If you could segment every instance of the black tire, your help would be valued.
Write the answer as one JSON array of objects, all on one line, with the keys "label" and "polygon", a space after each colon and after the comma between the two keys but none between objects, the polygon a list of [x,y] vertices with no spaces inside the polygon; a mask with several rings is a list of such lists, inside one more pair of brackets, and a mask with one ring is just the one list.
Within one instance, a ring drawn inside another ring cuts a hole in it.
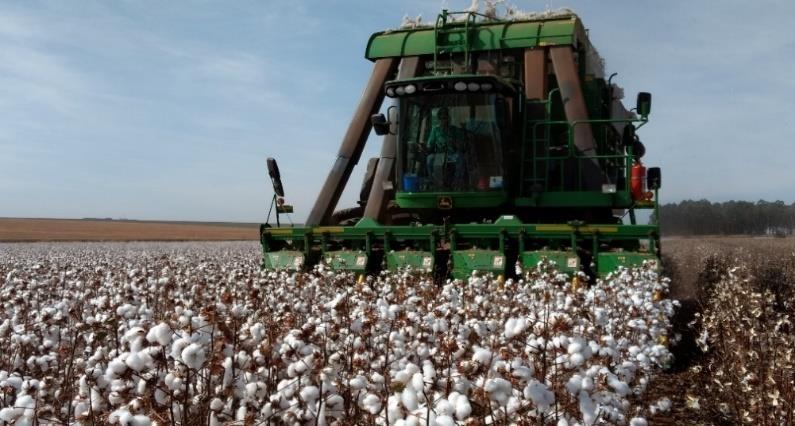
[{"label": "black tire", "polygon": [[343,209],[334,212],[331,217],[331,222],[333,225],[348,226],[353,226],[362,218],[363,214],[363,207],[353,207],[351,208]]},{"label": "black tire", "polygon": [[283,187],[280,176],[280,172],[276,160],[273,158],[267,158],[267,164],[268,172],[273,184],[274,190],[277,196],[284,197],[284,192]]}]

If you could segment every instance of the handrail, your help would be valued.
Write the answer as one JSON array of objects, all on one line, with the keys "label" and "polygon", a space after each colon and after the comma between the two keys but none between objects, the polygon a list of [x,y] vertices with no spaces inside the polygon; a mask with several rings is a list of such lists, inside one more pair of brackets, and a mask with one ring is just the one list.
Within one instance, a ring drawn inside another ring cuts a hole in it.
[{"label": "handrail", "polygon": [[[533,123],[530,140],[536,143],[539,126],[566,126],[567,138],[566,153],[561,155],[550,155],[549,140],[544,148],[545,155],[535,156],[529,160],[523,144],[522,179],[523,183],[529,177],[530,179],[547,181],[549,177],[549,169],[545,171],[546,177],[538,174],[538,161],[563,161],[568,159],[623,160],[623,166],[616,165],[619,169],[624,169],[625,188],[622,190],[629,190],[630,171],[634,154],[632,145],[628,146],[625,153],[611,154],[581,155],[574,144],[574,127],[578,125],[589,124],[639,123],[644,124],[649,120],[645,118],[636,118],[634,119],[598,119],[578,120],[570,122],[565,120],[544,120]],[[528,176],[523,164],[528,160],[533,162],[532,175]],[[579,180],[580,166],[577,170]]]},{"label": "handrail", "polygon": [[[434,28],[434,73],[438,69],[439,41],[439,31],[447,28],[448,23],[447,19],[449,16],[462,15],[467,15],[463,23],[463,38],[462,43],[464,51],[465,64],[469,65],[469,58],[471,38],[471,33],[477,24],[476,20],[478,16],[485,18],[492,19],[486,15],[476,12],[471,11],[457,12],[450,12],[444,8],[437,18]],[[501,21],[496,19],[494,21]]]}]

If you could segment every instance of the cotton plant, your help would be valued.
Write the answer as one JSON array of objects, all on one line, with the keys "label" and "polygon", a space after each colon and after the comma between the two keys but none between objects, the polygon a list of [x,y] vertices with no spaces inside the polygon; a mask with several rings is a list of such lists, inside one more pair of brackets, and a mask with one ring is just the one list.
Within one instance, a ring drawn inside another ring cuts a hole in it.
[{"label": "cotton plant", "polygon": [[[751,268],[755,260],[759,265],[764,261],[758,258],[740,262],[712,258],[706,260],[711,264],[722,264],[724,271],[716,271],[713,284],[703,302],[704,308],[691,325],[696,333],[696,343],[709,357],[702,373],[710,376],[704,387],[706,407],[725,422],[755,424],[791,422],[795,417],[795,394],[791,391],[795,385],[795,330],[792,325],[795,311],[791,300],[777,301],[777,294],[759,283]],[[700,399],[688,394],[686,403],[689,409],[702,410]],[[665,408],[658,403],[652,410],[660,410]],[[709,400],[722,401],[712,405]]]},{"label": "cotton plant", "polygon": [[518,270],[518,279],[503,280],[479,274],[438,284],[421,272],[386,272],[360,280],[351,274],[332,271],[322,263],[308,272],[262,271],[257,247],[246,243],[112,244],[19,245],[0,253],[0,347],[7,348],[0,355],[0,419],[7,422],[107,423],[133,425],[199,422],[216,425],[232,422],[344,424],[352,419],[371,424],[427,424],[450,425],[541,422],[551,424],[642,424],[653,410],[641,398],[653,375],[672,361],[667,345],[675,303],[665,297],[669,283],[650,266],[621,270],[589,286],[584,275],[570,277],[548,262]]}]

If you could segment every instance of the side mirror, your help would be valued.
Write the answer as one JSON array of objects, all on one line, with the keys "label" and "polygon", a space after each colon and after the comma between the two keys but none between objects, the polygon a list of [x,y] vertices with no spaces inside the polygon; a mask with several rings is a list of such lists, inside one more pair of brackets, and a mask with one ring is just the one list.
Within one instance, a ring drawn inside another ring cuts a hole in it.
[{"label": "side mirror", "polygon": [[622,143],[624,147],[628,147],[632,145],[635,141],[636,137],[635,132],[635,126],[631,124],[627,124],[623,130],[622,139]]},{"label": "side mirror", "polygon": [[275,194],[280,197],[284,197],[284,192],[282,183],[280,177],[280,172],[276,160],[273,158],[268,158],[267,161],[268,172],[272,182]]},{"label": "side mirror", "polygon": [[661,185],[661,169],[658,167],[650,167],[647,172],[647,187],[652,190],[660,189]]},{"label": "side mirror", "polygon": [[640,159],[644,156],[646,151],[645,146],[636,135],[633,145],[632,144],[633,155],[636,159]]},{"label": "side mirror", "polygon": [[380,136],[389,134],[390,126],[388,121],[383,113],[379,113],[371,116],[371,123],[376,134]]},{"label": "side mirror", "polygon": [[636,108],[639,115],[644,118],[650,114],[652,101],[652,97],[651,93],[645,92],[639,92],[637,98],[637,104]]}]

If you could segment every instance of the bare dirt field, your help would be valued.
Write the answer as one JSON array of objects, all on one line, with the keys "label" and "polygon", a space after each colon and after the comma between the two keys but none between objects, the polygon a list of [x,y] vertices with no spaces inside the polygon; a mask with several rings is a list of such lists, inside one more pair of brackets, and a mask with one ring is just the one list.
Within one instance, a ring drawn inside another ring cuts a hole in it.
[{"label": "bare dirt field", "polygon": [[170,241],[207,240],[258,240],[258,229],[256,225],[248,224],[231,224],[127,221],[95,220],[46,219],[0,218],[0,241],[11,242],[36,241]]},{"label": "bare dirt field", "polygon": [[697,298],[700,286],[699,279],[707,279],[705,268],[711,268],[718,258],[739,266],[741,264],[750,266],[759,273],[764,269],[789,269],[790,274],[795,273],[792,262],[795,257],[795,238],[723,236],[713,237],[680,237],[664,238],[662,242],[663,260],[666,275],[672,280],[671,297],[688,300]]}]

